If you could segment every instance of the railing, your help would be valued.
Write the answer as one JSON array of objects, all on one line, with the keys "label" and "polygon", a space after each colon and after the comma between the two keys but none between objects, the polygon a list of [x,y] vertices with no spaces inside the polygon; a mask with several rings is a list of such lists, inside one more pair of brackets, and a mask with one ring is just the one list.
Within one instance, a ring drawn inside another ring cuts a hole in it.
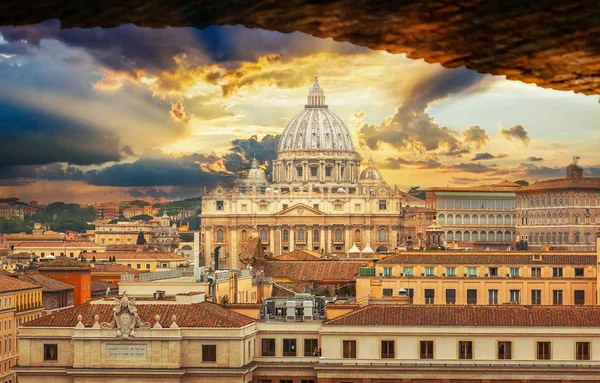
[{"label": "railing", "polygon": [[360,268],[359,269],[359,275],[362,276],[376,276],[376,268],[374,267],[362,267]]}]

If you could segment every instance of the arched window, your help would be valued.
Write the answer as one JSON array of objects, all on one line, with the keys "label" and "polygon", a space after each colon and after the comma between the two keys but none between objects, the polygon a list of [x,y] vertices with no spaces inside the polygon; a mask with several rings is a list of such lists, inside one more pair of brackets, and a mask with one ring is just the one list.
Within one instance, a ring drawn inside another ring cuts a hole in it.
[{"label": "arched window", "polygon": [[506,225],[510,225],[511,223],[511,219],[510,215],[505,215],[504,218],[504,224]]},{"label": "arched window", "polygon": [[495,224],[495,220],[493,215],[489,215],[488,218],[488,223],[489,225],[493,225]]},{"label": "arched window", "polygon": [[443,214],[439,214],[438,217],[438,223],[441,225],[446,223],[445,220],[445,215]]},{"label": "arched window", "polygon": [[361,242],[361,234],[359,229],[357,229],[355,230],[355,234],[354,241],[357,242]]},{"label": "arched window", "polygon": [[267,233],[266,229],[262,228],[264,229],[261,229],[260,233],[260,237],[261,241],[266,242],[267,240]]},{"label": "arched window", "polygon": [[384,242],[387,241],[387,234],[385,229],[381,228],[379,231],[379,240],[380,242]]},{"label": "arched window", "polygon": [[551,238],[550,237],[550,233],[546,233],[546,243],[550,243]]},{"label": "arched window", "polygon": [[556,234],[554,231],[551,236],[551,241],[552,243],[556,243]]},{"label": "arched window", "polygon": [[511,233],[508,231],[507,230],[504,234],[504,241],[506,242],[510,242],[511,240]]},{"label": "arched window", "polygon": [[476,214],[472,216],[472,224],[477,225],[475,224],[479,224],[478,214],[477,216]]},{"label": "arched window", "polygon": [[480,218],[480,224],[482,225],[486,225],[487,223],[487,219],[485,215],[481,215]]},{"label": "arched window", "polygon": [[289,234],[288,230],[284,230],[283,233],[283,242],[289,242]]},{"label": "arched window", "polygon": [[319,243],[319,230],[314,230],[313,233],[313,242],[315,245],[318,241]]},{"label": "arched window", "polygon": [[469,225],[470,223],[470,216],[468,215],[464,215],[463,219],[463,223],[466,225]]},{"label": "arched window", "polygon": [[498,241],[502,241],[503,239],[503,233],[500,231],[499,230],[496,234],[496,238]]},{"label": "arched window", "polygon": [[503,224],[503,216],[501,215],[497,215],[496,220],[496,224],[501,225]]},{"label": "arched window", "polygon": [[343,234],[341,229],[339,228],[338,227],[335,231],[335,241],[337,242],[341,242],[342,240],[342,234]]},{"label": "arched window", "polygon": [[305,241],[305,231],[303,229],[299,229],[298,232],[298,241],[303,242]]},{"label": "arched window", "polygon": [[246,230],[242,230],[241,235],[241,241],[244,242],[247,240],[247,232]]},{"label": "arched window", "polygon": [[217,229],[217,242],[223,242],[224,238],[224,235],[223,230],[219,229],[218,231]]},{"label": "arched window", "polygon": [[535,232],[533,237],[532,240],[533,243],[538,243],[539,241],[539,237],[537,232]]},{"label": "arched window", "polygon": [[447,241],[452,241],[454,240],[454,236],[452,231],[449,231],[446,233],[446,237]]},{"label": "arched window", "polygon": [[447,224],[451,225],[454,224],[454,219],[452,214],[448,214],[447,219]]},{"label": "arched window", "polygon": [[469,231],[465,231],[464,236],[464,241],[470,241],[471,239],[470,233]]},{"label": "arched window", "polygon": [[558,234],[558,242],[561,243],[563,242],[563,234],[564,233],[560,232]]},{"label": "arched window", "polygon": [[458,241],[462,241],[462,232],[460,231],[456,231],[455,235],[455,239]]},{"label": "arched window", "polygon": [[457,214],[455,219],[455,223],[458,225],[461,225],[462,223],[462,216],[459,214]]},{"label": "arched window", "polygon": [[479,241],[479,236],[477,231],[474,231],[472,234],[472,240],[475,241]]}]

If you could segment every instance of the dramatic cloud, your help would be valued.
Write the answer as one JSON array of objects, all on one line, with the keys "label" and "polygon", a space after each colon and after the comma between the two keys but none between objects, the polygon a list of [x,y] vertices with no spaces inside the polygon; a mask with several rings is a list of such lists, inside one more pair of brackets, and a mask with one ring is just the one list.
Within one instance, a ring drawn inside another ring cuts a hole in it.
[{"label": "dramatic cloud", "polygon": [[176,101],[178,102],[171,104],[171,109],[169,113],[170,115],[175,121],[180,122],[186,122],[188,121],[190,117],[186,114],[182,101]]},{"label": "dramatic cloud", "polygon": [[490,153],[484,152],[486,153],[477,153],[472,159],[472,161],[485,160],[495,159],[506,158],[507,156],[507,154],[500,154],[494,155]]},{"label": "dramatic cloud", "polygon": [[478,126],[470,126],[469,128],[462,131],[464,137],[464,141],[468,144],[472,144],[478,149],[485,145],[490,139],[485,129],[483,129]]},{"label": "dramatic cloud", "polygon": [[509,140],[514,140],[521,141],[526,147],[529,143],[530,138],[528,134],[522,125],[515,125],[507,129],[501,128],[500,132],[503,137]]},{"label": "dramatic cloud", "polygon": [[[454,156],[465,152],[465,143],[460,141],[458,133],[446,127],[438,125],[434,119],[424,111],[431,103],[445,99],[451,95],[469,91],[481,85],[486,76],[463,68],[452,70],[440,70],[418,81],[410,90],[403,104],[399,107],[394,115],[386,119],[378,126],[364,124],[359,131],[359,138],[362,144],[375,151],[382,144],[387,144],[400,151],[424,152],[437,150],[441,148],[447,150],[448,154]],[[470,139],[474,143],[480,146],[485,142],[487,134],[478,127],[471,127],[465,131],[465,142]]]},{"label": "dramatic cloud", "polygon": [[380,162],[380,167],[383,169],[400,169],[407,166],[414,167],[418,169],[434,169],[442,167],[442,165],[436,158],[432,157],[426,159],[420,160],[408,160],[401,157],[391,157],[385,159]]},{"label": "dramatic cloud", "polygon": [[536,162],[543,161],[543,159],[544,158],[540,157],[531,156],[526,159],[527,161]]}]

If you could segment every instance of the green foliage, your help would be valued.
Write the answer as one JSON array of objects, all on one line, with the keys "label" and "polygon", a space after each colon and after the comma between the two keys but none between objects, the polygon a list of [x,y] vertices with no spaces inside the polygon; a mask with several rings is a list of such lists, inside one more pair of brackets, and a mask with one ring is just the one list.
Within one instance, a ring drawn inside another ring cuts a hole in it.
[{"label": "green foliage", "polygon": [[426,194],[425,190],[421,190],[419,186],[415,186],[417,187],[410,187],[409,191],[406,193],[414,197],[424,200],[426,199]]},{"label": "green foliage", "polygon": [[151,204],[146,201],[142,200],[134,200],[129,202],[129,206],[138,206],[142,207],[150,205]]},{"label": "green foliage", "polygon": [[15,203],[20,201],[20,199],[16,197],[10,197],[8,198],[0,198],[0,203]]},{"label": "green foliage", "polygon": [[192,242],[194,237],[193,233],[188,233],[184,232],[180,233],[181,242]]},{"label": "green foliage", "polygon": [[92,262],[96,263],[96,259],[95,254],[92,259]]},{"label": "green foliage", "polygon": [[93,207],[82,208],[80,205],[72,203],[66,204],[62,202],[55,202],[48,205],[46,209],[37,212],[28,219],[34,222],[39,222],[48,226],[54,231],[63,232],[67,230],[82,231],[93,228],[93,226],[88,225],[87,222],[94,221],[96,217]]},{"label": "green foliage", "polygon": [[146,240],[144,236],[143,232],[140,231],[137,238],[136,243],[138,245],[144,245],[146,244]]},{"label": "green foliage", "polygon": [[229,304],[229,299],[228,295],[223,295],[225,296],[222,296],[219,302],[220,305],[224,307],[225,306],[228,304]]},{"label": "green foliage", "polygon": [[119,222],[129,221],[126,219],[122,219],[116,218],[118,219],[114,219],[108,222],[108,224],[117,224]]},{"label": "green foliage", "polygon": [[145,214],[141,214],[141,215],[134,216],[130,218],[130,221],[143,221],[147,222],[154,218],[154,217]]},{"label": "green foliage", "polygon": [[89,229],[93,229],[95,226],[87,224],[87,222],[82,220],[69,218],[65,218],[56,223],[51,225],[52,230],[65,233],[68,230],[79,232],[84,232]]},{"label": "green foliage", "polygon": [[0,234],[20,233],[22,232],[31,233],[33,228],[33,223],[31,222],[24,221],[18,218],[13,217],[8,219],[0,218]]},{"label": "green foliage", "polygon": [[189,224],[189,229],[192,230],[199,230],[200,228],[200,219],[199,215],[193,215],[190,217],[186,218],[182,220],[182,224],[184,225]]},{"label": "green foliage", "polygon": [[356,295],[356,286],[353,284],[351,285],[342,286],[342,287],[338,289],[338,296],[349,297],[355,297]]},{"label": "green foliage", "polygon": [[515,182],[515,183],[523,186],[529,186],[529,182],[524,180],[518,180],[516,181]]}]

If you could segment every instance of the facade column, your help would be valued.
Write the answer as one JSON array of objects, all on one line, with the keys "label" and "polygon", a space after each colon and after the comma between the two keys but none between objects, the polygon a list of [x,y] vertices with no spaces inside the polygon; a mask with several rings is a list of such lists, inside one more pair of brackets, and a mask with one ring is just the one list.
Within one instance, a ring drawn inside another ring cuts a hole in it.
[{"label": "facade column", "polygon": [[232,268],[238,268],[238,264],[237,258],[238,260],[237,243],[237,226],[230,226],[231,239],[230,248],[230,263],[229,267]]},{"label": "facade column", "polygon": [[330,226],[329,225],[327,229],[326,248],[326,253],[331,253],[331,248],[333,239],[332,234],[332,227]]},{"label": "facade column", "polygon": [[290,227],[289,230],[289,250],[290,252],[294,250],[295,242],[295,227]]},{"label": "facade column", "polygon": [[319,226],[319,242],[320,250],[323,251],[325,250],[325,233],[324,226]]},{"label": "facade column", "polygon": [[351,228],[350,226],[346,226],[344,227],[345,235],[345,247],[344,245],[345,251],[346,251],[350,249],[351,245],[351,237],[350,232]]},{"label": "facade column", "polygon": [[275,229],[274,236],[274,255],[277,256],[281,255],[282,251],[282,244],[281,227],[277,225]]},{"label": "facade column", "polygon": [[372,247],[373,245],[371,242],[373,226],[371,225],[368,226],[365,226],[366,236],[366,240],[365,247],[367,243],[368,244]]},{"label": "facade column", "polygon": [[314,250],[313,249],[313,244],[312,246],[313,238],[313,229],[312,227],[308,227],[304,229],[306,230],[305,231],[306,249],[310,251]]},{"label": "facade column", "polygon": [[205,226],[205,236],[204,259],[204,266],[210,266],[211,259],[213,250],[213,233],[212,226]]},{"label": "facade column", "polygon": [[272,254],[275,254],[275,232],[273,227],[269,227],[269,249]]}]

